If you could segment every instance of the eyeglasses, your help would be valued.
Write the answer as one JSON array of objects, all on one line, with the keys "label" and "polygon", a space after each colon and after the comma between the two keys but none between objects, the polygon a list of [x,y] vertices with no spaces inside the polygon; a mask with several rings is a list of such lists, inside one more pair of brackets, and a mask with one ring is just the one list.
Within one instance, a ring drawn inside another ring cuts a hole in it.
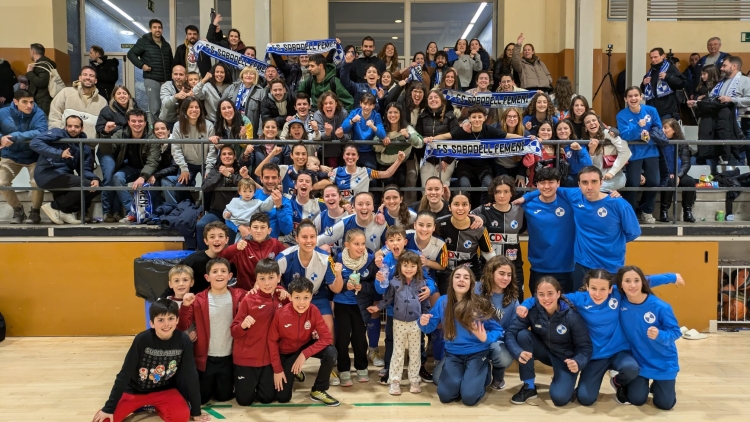
[{"label": "eyeglasses", "polygon": [[508,120],[517,120],[520,118],[516,115],[507,115],[506,118]]}]

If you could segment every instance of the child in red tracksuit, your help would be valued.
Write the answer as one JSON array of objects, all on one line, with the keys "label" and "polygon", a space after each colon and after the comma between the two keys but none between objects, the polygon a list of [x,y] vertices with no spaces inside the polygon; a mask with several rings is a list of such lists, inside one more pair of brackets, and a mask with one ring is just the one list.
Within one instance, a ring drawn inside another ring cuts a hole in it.
[{"label": "child in red tracksuit", "polygon": [[198,370],[200,388],[201,404],[205,404],[212,398],[221,402],[231,400],[233,396],[233,373],[231,325],[240,303],[247,292],[243,289],[226,287],[232,276],[229,262],[223,258],[216,258],[210,260],[206,266],[206,279],[210,284],[210,288],[197,294],[188,293],[183,298],[180,314],[178,329],[184,330],[194,323],[197,336],[194,346],[195,363]]},{"label": "child in red tracksuit", "polygon": [[267,213],[263,212],[257,212],[251,217],[249,225],[252,239],[248,240],[244,239],[234,245],[229,246],[218,255],[225,258],[235,265],[237,272],[236,276],[237,280],[235,287],[252,290],[256,280],[256,266],[260,260],[267,258],[274,259],[286,248],[278,239],[269,237],[271,233],[270,221]]},{"label": "child in red tracksuit", "polygon": [[308,358],[313,357],[320,359],[320,365],[316,379],[310,394],[311,400],[321,402],[328,406],[339,406],[339,401],[328,395],[329,379],[337,358],[337,351],[332,345],[332,336],[318,308],[311,304],[314,285],[309,279],[297,276],[287,286],[292,301],[276,312],[268,334],[268,347],[274,374],[273,378],[277,401],[285,403],[291,400],[295,375],[300,373],[303,365]]},{"label": "child in red tracksuit", "polygon": [[248,294],[242,301],[231,327],[231,333],[234,340],[232,357],[235,365],[235,398],[240,406],[250,406],[256,398],[260,402],[266,404],[272,402],[275,397],[271,360],[267,344],[267,339],[269,328],[278,309],[289,302],[288,294],[285,290],[277,288],[280,278],[279,264],[273,259],[266,258],[259,261],[255,269],[257,278],[256,282],[257,292]]}]

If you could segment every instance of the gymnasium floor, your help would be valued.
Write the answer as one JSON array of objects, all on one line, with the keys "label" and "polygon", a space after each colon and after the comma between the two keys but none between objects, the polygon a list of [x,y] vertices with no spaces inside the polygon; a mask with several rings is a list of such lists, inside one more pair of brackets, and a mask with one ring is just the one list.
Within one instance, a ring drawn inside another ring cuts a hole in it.
[{"label": "gymnasium floor", "polygon": [[[213,420],[239,421],[339,421],[354,422],[362,420],[421,421],[496,421],[503,416],[526,421],[588,421],[657,419],[663,421],[750,421],[750,407],[746,404],[750,393],[750,366],[747,361],[750,350],[750,331],[736,333],[718,333],[699,341],[678,340],[681,370],[677,384],[677,406],[670,412],[658,411],[649,404],[639,408],[615,403],[607,376],[598,403],[589,409],[575,403],[560,409],[553,407],[546,391],[551,373],[547,367],[540,366],[537,381],[541,396],[530,404],[517,406],[510,404],[509,399],[519,386],[517,371],[511,368],[506,377],[508,387],[501,392],[490,390],[478,406],[470,408],[457,403],[447,405],[439,404],[433,384],[423,384],[423,394],[413,395],[406,390],[401,397],[388,396],[387,387],[376,383],[376,371],[371,367],[372,382],[347,388],[331,387],[329,392],[343,403],[339,408],[328,408],[313,403],[308,398],[316,359],[311,359],[305,367],[309,380],[296,388],[293,403],[285,405],[274,404],[264,407],[240,408],[233,402],[219,404],[210,411],[215,413]],[[89,421],[105,401],[131,341],[131,337],[77,337],[73,338],[9,338],[0,344],[0,422],[19,421]],[[153,422],[159,421],[159,417],[140,415],[129,420]]]}]

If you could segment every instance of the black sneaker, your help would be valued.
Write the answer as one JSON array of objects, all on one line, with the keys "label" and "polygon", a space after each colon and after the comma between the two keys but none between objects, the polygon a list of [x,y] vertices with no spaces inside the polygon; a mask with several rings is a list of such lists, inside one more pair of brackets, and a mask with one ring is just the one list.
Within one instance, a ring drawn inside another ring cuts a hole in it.
[{"label": "black sneaker", "polygon": [[610,380],[611,385],[616,392],[615,399],[617,403],[622,404],[630,404],[629,401],[627,391],[627,387],[620,385],[616,382],[614,376]]},{"label": "black sneaker", "polygon": [[538,398],[537,391],[534,387],[534,389],[528,388],[528,384],[524,383],[523,387],[515,394],[511,397],[511,403],[519,405],[525,403],[529,400]]},{"label": "black sneaker", "polygon": [[38,208],[34,208],[32,207],[27,220],[26,219],[25,223],[30,224],[39,224],[41,221],[40,213],[40,209]]},{"label": "black sneaker", "polygon": [[303,371],[299,371],[296,375],[295,373],[295,377],[298,382],[303,382],[306,380],[306,376],[304,372]]},{"label": "black sneaker", "polygon": [[382,385],[390,385],[389,380],[389,376],[387,372],[386,373],[386,374],[380,378],[380,379],[379,383]]},{"label": "black sneaker", "polygon": [[21,224],[26,220],[27,216],[24,211],[24,210],[23,206],[19,206],[18,208],[14,208],[13,211],[14,211],[13,216],[10,222],[12,224]]},{"label": "black sneaker", "polygon": [[421,366],[419,373],[419,375],[422,381],[428,383],[433,383],[433,375],[427,371],[425,367]]}]

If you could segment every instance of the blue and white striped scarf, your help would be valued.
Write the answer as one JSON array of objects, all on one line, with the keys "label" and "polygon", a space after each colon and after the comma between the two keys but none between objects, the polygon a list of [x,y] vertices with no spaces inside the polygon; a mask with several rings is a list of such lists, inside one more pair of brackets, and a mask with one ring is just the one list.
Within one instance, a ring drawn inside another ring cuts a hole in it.
[{"label": "blue and white striped scarf", "polygon": [[[656,89],[656,98],[661,98],[674,93],[670,87],[664,80],[658,79]],[[652,85],[650,83],[645,85],[644,90],[644,99],[647,101],[654,99],[654,94],[652,89]],[[666,73],[669,67],[670,63],[666,60],[664,60],[661,68],[658,73]],[[652,74],[650,69],[649,71],[644,77],[644,79]]]},{"label": "blue and white striped scarf", "polygon": [[212,58],[225,63],[231,66],[239,69],[243,69],[248,66],[255,68],[262,76],[268,67],[267,64],[260,61],[223,47],[201,40],[200,40],[193,45],[192,50],[196,54],[201,52]]},{"label": "blue and white striped scarf", "polygon": [[323,40],[308,40],[277,43],[268,43],[266,49],[266,54],[265,58],[266,62],[270,62],[271,58],[271,54],[277,54],[283,56],[298,56],[303,55],[324,54],[335,48],[333,61],[337,65],[343,61],[344,57],[343,47],[333,39],[325,39]]}]

